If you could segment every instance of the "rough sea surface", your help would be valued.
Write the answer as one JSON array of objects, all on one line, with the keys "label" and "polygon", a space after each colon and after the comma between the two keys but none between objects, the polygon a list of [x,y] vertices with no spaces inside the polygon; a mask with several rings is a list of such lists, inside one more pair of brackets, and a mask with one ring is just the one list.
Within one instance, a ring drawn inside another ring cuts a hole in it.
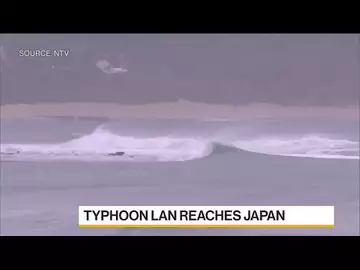
[{"label": "rough sea surface", "polygon": [[[28,120],[1,120],[1,235],[359,235],[359,134],[358,121],[302,120],[217,122],[213,121],[167,120],[125,120],[111,121],[102,119],[68,118],[45,118]],[[335,205],[335,229],[330,229],[78,229],[78,209],[79,205]],[[106,154],[123,150],[127,155],[111,157]]]},{"label": "rough sea surface", "polygon": [[[0,139],[1,146],[0,179],[1,235],[359,235],[359,109],[360,87],[360,36],[355,34],[168,34],[0,34]],[[78,209],[79,205],[241,205],[335,205],[335,229],[78,229]],[[54,53],[47,56],[37,56],[33,53],[40,50]],[[123,156],[108,156],[108,153],[125,152]],[[67,54],[57,55],[60,50]]]}]

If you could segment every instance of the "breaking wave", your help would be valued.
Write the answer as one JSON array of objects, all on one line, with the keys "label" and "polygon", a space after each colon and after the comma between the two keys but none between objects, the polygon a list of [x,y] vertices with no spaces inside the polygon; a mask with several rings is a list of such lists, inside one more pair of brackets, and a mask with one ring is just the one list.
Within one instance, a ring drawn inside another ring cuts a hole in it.
[{"label": "breaking wave", "polygon": [[[63,159],[91,161],[157,161],[161,162],[172,161],[185,161],[203,158],[212,155],[224,154],[241,150],[258,153],[274,155],[320,158],[355,159],[359,159],[359,143],[357,142],[340,139],[332,139],[322,136],[313,135],[294,138],[287,138],[269,137],[250,139],[238,139],[235,137],[217,136],[207,137],[202,136],[187,137],[161,136],[145,138],[126,136],[114,133],[109,130],[99,127],[92,133],[66,142],[55,144],[5,144],[1,145],[1,149],[2,159],[19,160],[44,160]],[[125,153],[120,156],[110,154],[120,152]]]},{"label": "breaking wave", "polygon": [[253,152],[274,155],[301,157],[324,158],[351,159],[359,159],[359,142],[357,142],[341,139],[331,139],[323,136],[315,135],[308,135],[292,138],[261,138],[250,140],[244,140],[236,141],[232,144],[236,147]]}]

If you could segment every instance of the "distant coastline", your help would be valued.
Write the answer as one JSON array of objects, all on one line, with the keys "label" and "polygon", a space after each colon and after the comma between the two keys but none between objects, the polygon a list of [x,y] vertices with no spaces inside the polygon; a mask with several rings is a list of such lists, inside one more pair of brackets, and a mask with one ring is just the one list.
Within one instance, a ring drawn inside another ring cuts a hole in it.
[{"label": "distant coastline", "polygon": [[342,119],[359,119],[359,106],[339,107],[327,107],[311,106],[305,107],[285,106],[261,103],[235,106],[226,104],[209,104],[180,100],[176,102],[170,102],[154,103],[142,105],[133,105],[102,103],[55,103],[33,104],[12,104],[0,106],[0,119],[21,119],[43,117],[89,117],[114,119],[133,118],[151,118],[174,119],[216,120],[223,121],[233,121],[249,119],[290,118],[303,118],[312,117]]}]

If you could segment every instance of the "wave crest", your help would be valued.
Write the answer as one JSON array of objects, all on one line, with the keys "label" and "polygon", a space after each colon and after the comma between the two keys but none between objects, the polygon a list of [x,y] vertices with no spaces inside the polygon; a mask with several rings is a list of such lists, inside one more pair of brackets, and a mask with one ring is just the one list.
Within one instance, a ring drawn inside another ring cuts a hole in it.
[{"label": "wave crest", "polygon": [[1,151],[4,154],[15,154],[18,150],[22,155],[29,154],[40,154],[50,156],[50,155],[65,158],[70,156],[72,157],[76,156],[79,159],[91,156],[98,159],[110,158],[118,160],[124,160],[117,157],[109,157],[108,154],[121,151],[126,153],[125,157],[132,157],[135,162],[139,158],[145,160],[168,161],[183,161],[195,159],[210,155],[213,151],[213,146],[211,142],[201,140],[194,138],[175,138],[165,137],[143,138],[136,138],[129,136],[122,136],[111,132],[103,128],[98,128],[92,133],[60,144],[24,145],[19,145],[13,144],[3,145]]},{"label": "wave crest", "polygon": [[[359,143],[345,140],[331,139],[315,135],[289,139],[277,138],[238,139],[229,136],[213,138],[197,137],[177,137],[161,136],[144,138],[128,136],[117,134],[100,126],[92,133],[63,143],[55,144],[7,144],[1,145],[1,153],[9,158],[21,160],[22,159],[64,159],[98,161],[173,161],[185,161],[203,158],[211,155],[224,154],[241,150],[264,154],[320,158],[328,158],[359,159]],[[109,156],[109,154],[117,152],[125,152],[124,156]]]}]

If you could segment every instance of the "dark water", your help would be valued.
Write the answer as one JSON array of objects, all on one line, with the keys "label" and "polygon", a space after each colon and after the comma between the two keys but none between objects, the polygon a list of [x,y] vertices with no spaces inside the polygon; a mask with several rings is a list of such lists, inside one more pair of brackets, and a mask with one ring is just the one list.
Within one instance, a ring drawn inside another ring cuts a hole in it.
[{"label": "dark water", "polygon": [[[1,235],[294,235],[359,235],[359,160],[290,157],[248,152],[238,149],[234,151],[224,151],[205,157],[183,162],[156,162],[142,163],[53,161],[49,162],[1,162]],[[336,225],[334,229],[174,229],[78,229],[78,211],[79,205],[335,205]],[[285,134],[288,123],[271,124],[258,122],[251,127],[245,123],[204,123],[181,121],[128,121],[107,123],[100,119],[79,120],[59,119],[40,120],[6,121],[2,122],[2,145],[9,143],[59,143],[92,131],[100,125],[115,130],[122,135],[128,135],[148,137],[178,132],[182,136],[192,134],[218,134],[219,130],[241,134],[244,139],[267,130],[269,135],[281,130]],[[350,140],[357,135],[351,123],[339,122],[313,126],[317,131],[304,123],[297,125],[299,132],[328,132],[328,137],[332,136],[329,132],[333,129],[335,135]]]}]

